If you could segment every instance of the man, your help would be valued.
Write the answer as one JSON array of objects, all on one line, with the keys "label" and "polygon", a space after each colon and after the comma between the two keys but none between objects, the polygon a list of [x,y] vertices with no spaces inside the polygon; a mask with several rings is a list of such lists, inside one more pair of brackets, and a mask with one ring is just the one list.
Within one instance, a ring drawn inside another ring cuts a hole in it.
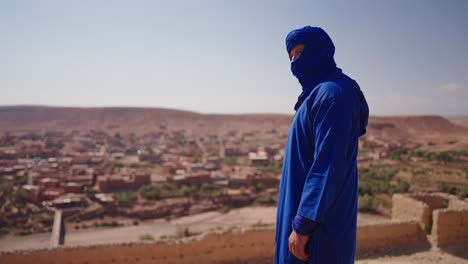
[{"label": "man", "polygon": [[275,244],[275,263],[312,263],[317,264],[354,263],[356,239],[357,207],[357,190],[358,186],[357,167],[358,137],[365,135],[369,111],[366,100],[357,83],[337,68],[333,57],[335,49],[333,42],[322,28],[308,26],[291,31],[286,38],[286,46],[291,62],[291,71],[302,86],[302,91],[294,108],[296,111],[290,129],[286,147],[281,181],[279,186]]}]

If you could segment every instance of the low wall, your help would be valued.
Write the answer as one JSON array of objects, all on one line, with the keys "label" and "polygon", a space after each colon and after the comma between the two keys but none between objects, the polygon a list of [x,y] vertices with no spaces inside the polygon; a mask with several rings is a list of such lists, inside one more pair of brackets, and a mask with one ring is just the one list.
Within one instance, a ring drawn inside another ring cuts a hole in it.
[{"label": "low wall", "polygon": [[447,207],[448,200],[452,198],[452,197],[445,194],[439,193],[417,193],[415,194],[408,194],[408,196],[412,198],[423,202],[428,206],[432,213],[433,210]]},{"label": "low wall", "polygon": [[434,210],[433,215],[433,220],[434,222],[432,230],[432,239],[435,246],[440,247],[450,246],[457,245],[465,245],[468,249],[468,210],[460,209],[440,209],[438,210]]},{"label": "low wall", "polygon": [[399,194],[394,194],[392,197],[392,220],[415,221],[420,223],[423,230],[428,233],[430,231],[431,221],[432,212],[427,204],[419,200],[413,198],[407,195]]},{"label": "low wall", "polygon": [[[27,264],[31,263],[40,264],[87,264],[124,263],[147,264],[162,263],[166,264],[201,263],[272,263],[274,254],[275,231],[270,229],[263,230],[253,230],[241,232],[230,232],[222,234],[209,234],[200,239],[179,243],[173,242],[169,243],[157,242],[149,244],[145,243],[136,243],[109,245],[103,245],[83,247],[63,247],[52,249],[13,252],[0,254],[0,263],[19,264]],[[359,225],[357,229],[357,257],[376,254],[383,250],[387,251],[392,249],[421,244],[424,240],[420,225],[415,222],[388,222],[369,225]]]},{"label": "low wall", "polygon": [[56,210],[54,216],[54,220],[52,230],[50,245],[52,247],[57,247],[64,244],[65,230],[65,226],[64,224],[62,210]]},{"label": "low wall", "polygon": [[269,260],[265,263],[271,263],[273,260],[275,233],[271,230],[255,230],[244,232],[231,232],[223,234],[211,234],[207,235],[201,239],[179,243],[174,242],[170,243],[134,243],[110,245],[105,245],[81,247],[65,247],[46,250],[38,250],[8,253],[0,255],[0,263],[17,264],[104,264],[108,263],[116,264],[120,263],[151,264],[159,263],[163,264],[206,263],[223,263],[238,262],[261,258]]},{"label": "low wall", "polygon": [[357,239],[357,248],[356,253],[357,257],[373,255],[383,252],[388,252],[397,249],[402,249],[426,245],[427,243],[425,234],[418,222],[414,221],[390,221],[378,223],[358,226]]},{"label": "low wall", "polygon": [[468,202],[465,200],[461,200],[451,199],[453,200],[449,200],[448,208],[451,209],[461,209],[468,210]]}]

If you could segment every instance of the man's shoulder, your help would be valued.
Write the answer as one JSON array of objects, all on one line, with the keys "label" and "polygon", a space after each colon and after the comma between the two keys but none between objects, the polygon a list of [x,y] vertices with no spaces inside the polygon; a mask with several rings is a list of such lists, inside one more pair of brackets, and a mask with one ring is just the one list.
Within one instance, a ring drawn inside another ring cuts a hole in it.
[{"label": "man's shoulder", "polygon": [[308,101],[309,99],[309,103],[314,103],[326,101],[335,98],[339,98],[346,97],[346,90],[344,86],[343,88],[343,84],[337,81],[327,81],[321,83],[317,85],[309,96]]}]

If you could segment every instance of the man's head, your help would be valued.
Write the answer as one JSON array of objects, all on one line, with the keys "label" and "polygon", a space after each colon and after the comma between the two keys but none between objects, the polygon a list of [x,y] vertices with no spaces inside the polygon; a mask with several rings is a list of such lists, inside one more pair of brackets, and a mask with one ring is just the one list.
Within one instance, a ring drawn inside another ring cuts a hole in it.
[{"label": "man's head", "polygon": [[294,76],[296,76],[303,87],[304,87],[313,82],[319,81],[319,79],[330,70],[336,67],[333,56],[335,49],[333,42],[325,31],[318,27],[313,27],[308,26],[291,31],[286,38],[286,46],[290,61],[291,61],[291,70]]}]

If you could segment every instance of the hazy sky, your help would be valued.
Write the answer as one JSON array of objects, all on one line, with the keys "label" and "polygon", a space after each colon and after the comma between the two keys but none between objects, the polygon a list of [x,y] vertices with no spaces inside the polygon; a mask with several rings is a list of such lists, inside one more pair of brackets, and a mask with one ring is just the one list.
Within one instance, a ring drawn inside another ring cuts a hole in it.
[{"label": "hazy sky", "polygon": [[258,112],[293,113],[293,106],[301,90],[299,83],[292,75],[284,42],[285,36],[290,30],[307,25],[320,26],[328,32],[336,46],[335,60],[340,68],[359,83],[369,102],[371,115],[428,114],[453,115],[468,115],[468,1],[460,0],[438,1],[374,1],[238,1],[134,1],[38,1],[0,0],[0,105],[29,104],[63,106],[138,106],[176,108],[208,113],[249,113]]}]

